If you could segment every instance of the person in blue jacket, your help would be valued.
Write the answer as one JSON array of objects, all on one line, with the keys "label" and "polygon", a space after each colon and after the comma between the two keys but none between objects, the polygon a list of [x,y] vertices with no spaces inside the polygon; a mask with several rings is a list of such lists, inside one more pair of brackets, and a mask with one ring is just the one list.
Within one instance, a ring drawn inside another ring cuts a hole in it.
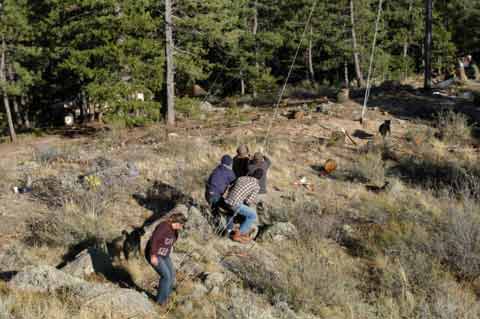
[{"label": "person in blue jacket", "polygon": [[232,169],[233,160],[231,156],[225,154],[221,159],[220,165],[217,166],[211,174],[208,180],[206,187],[206,191],[205,196],[207,201],[212,209],[216,209],[221,202],[224,194],[232,183],[235,181],[236,177]]}]

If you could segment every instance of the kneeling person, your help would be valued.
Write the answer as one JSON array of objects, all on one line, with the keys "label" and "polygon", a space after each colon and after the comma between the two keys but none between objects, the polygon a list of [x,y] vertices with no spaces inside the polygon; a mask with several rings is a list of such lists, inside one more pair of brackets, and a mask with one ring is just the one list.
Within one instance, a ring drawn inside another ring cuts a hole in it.
[{"label": "kneeling person", "polygon": [[223,196],[226,191],[236,178],[236,177],[232,169],[232,165],[233,159],[228,155],[224,155],[221,160],[220,165],[217,166],[210,176],[207,183],[205,196],[207,201],[212,209],[216,209]]},{"label": "kneeling person", "polygon": [[[264,173],[262,169],[257,169],[249,176],[239,177],[224,202],[237,214],[244,216],[245,220],[240,224],[240,229],[234,232],[232,238],[235,241],[242,242],[246,242],[250,240],[249,233],[257,217],[256,210],[249,206],[255,205],[257,200],[257,196],[260,190],[259,180],[263,177]],[[231,232],[233,225],[233,220],[230,221],[227,226],[227,230]]]},{"label": "kneeling person", "polygon": [[180,213],[174,213],[156,227],[151,238],[150,261],[156,271],[161,276],[159,283],[157,296],[156,300],[158,304],[164,305],[172,291],[175,280],[175,271],[170,256],[173,245],[178,237],[178,230],[182,229],[186,221],[186,217]]}]

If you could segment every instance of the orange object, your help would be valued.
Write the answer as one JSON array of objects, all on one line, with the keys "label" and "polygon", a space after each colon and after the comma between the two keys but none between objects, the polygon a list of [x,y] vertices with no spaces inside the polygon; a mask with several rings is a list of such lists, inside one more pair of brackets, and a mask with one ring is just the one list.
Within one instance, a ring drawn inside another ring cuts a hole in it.
[{"label": "orange object", "polygon": [[336,162],[334,160],[330,159],[328,159],[325,163],[323,167],[324,171],[328,174],[329,174],[336,170],[337,166]]}]

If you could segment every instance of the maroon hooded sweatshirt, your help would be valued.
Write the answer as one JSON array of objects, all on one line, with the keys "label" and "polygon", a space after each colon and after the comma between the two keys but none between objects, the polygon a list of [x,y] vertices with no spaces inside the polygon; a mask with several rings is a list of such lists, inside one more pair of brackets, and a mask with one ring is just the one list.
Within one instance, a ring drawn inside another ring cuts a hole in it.
[{"label": "maroon hooded sweatshirt", "polygon": [[178,232],[171,227],[171,222],[165,221],[159,224],[154,231],[151,238],[151,246],[150,255],[155,255],[163,257],[166,257],[170,255],[172,247],[178,237]]}]

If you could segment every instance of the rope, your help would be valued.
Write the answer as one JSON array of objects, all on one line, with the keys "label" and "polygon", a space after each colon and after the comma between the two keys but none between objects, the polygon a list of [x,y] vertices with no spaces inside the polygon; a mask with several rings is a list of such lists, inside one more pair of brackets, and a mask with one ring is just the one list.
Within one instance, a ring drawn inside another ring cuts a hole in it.
[{"label": "rope", "polygon": [[370,58],[368,74],[367,81],[367,85],[365,93],[364,101],[362,109],[361,118],[362,122],[363,122],[366,111],[366,107],[368,102],[369,97],[371,88],[371,83],[370,83],[373,65],[373,60],[375,55],[376,43],[377,36],[378,32],[380,18],[381,16],[382,6],[383,0],[379,0],[378,10],[377,15],[375,26],[375,31],[372,45],[372,49]]},{"label": "rope", "polygon": [[268,140],[273,123],[276,119],[278,112],[279,106],[285,92],[287,84],[293,70],[293,68],[296,62],[297,57],[304,39],[314,11],[319,0],[315,0],[312,6],[302,34],[298,45],[292,62],[290,66],[289,71],[286,78],[282,88],[278,97],[278,99],[274,107],[274,114],[270,122],[266,133],[263,147],[265,151],[268,144]]}]

